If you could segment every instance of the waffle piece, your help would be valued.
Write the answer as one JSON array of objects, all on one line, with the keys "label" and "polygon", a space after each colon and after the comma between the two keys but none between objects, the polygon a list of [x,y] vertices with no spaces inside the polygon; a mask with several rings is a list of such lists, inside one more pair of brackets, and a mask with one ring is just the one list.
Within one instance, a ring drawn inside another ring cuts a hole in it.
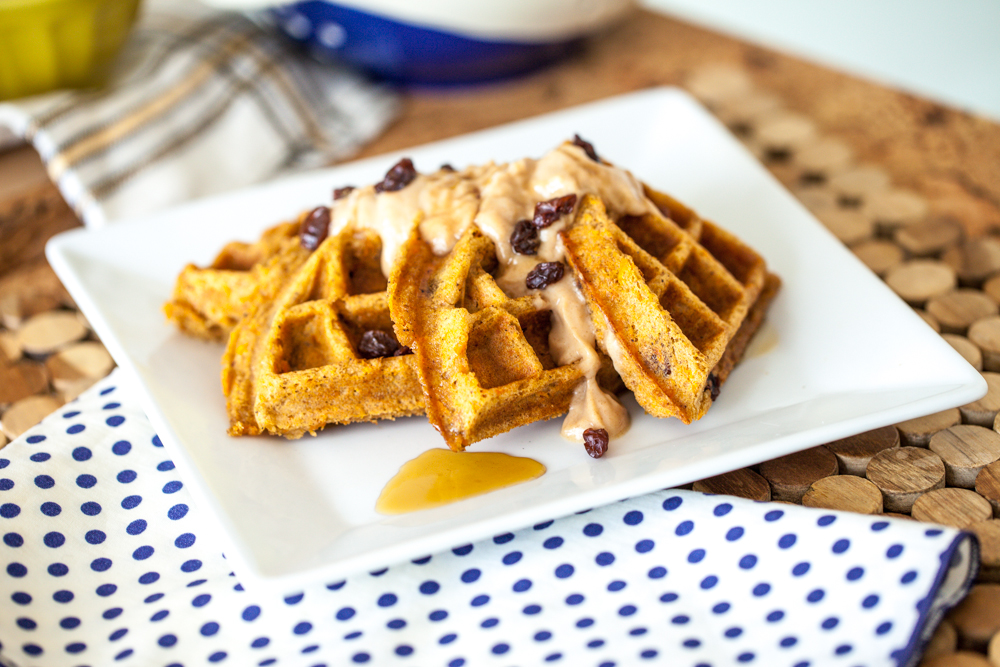
[{"label": "waffle piece", "polygon": [[[781,287],[780,277],[772,273],[767,273],[760,294],[728,345],[722,357],[711,374],[709,382],[716,382],[719,388],[723,385],[734,368],[742,360],[747,348],[762,325],[768,309]],[[714,376],[715,380],[710,379]]]},{"label": "waffle piece", "polygon": [[761,291],[767,272],[760,256],[729,233],[701,219],[663,194],[652,198],[668,217],[651,214],[623,217],[616,224],[609,219],[600,200],[589,196],[582,198],[574,226],[561,233],[568,263],[574,270],[591,311],[598,343],[612,358],[623,381],[648,413],[658,417],[677,417],[688,424],[704,415],[718,391],[718,377],[709,378]]},{"label": "waffle piece", "polygon": [[283,248],[267,266],[252,298],[258,306],[233,329],[223,360],[223,388],[227,398],[231,435],[251,435],[267,432],[293,438],[318,431],[327,424],[387,419],[423,413],[423,400],[413,355],[366,358],[358,351],[366,332],[377,331],[392,338],[393,328],[387,304],[386,283],[379,269],[381,242],[374,233],[356,233],[349,229],[326,239],[313,253],[297,245]]},{"label": "waffle piece", "polygon": [[400,342],[414,349],[429,420],[453,450],[462,451],[471,443],[511,430],[515,427],[561,415],[568,410],[574,389],[585,376],[577,364],[556,366],[548,349],[550,310],[540,310],[533,296],[510,298],[498,287],[491,273],[498,267],[494,243],[474,226],[468,228],[448,255],[437,258],[416,233],[406,243],[389,282],[390,308]]},{"label": "waffle piece", "polygon": [[277,225],[265,231],[259,240],[253,243],[232,242],[227,244],[208,267],[201,268],[189,263],[178,276],[171,299],[164,307],[167,318],[188,334],[210,340],[224,340],[239,321],[253,306],[250,298],[266,271],[266,264],[288,245],[298,245],[299,221]]}]

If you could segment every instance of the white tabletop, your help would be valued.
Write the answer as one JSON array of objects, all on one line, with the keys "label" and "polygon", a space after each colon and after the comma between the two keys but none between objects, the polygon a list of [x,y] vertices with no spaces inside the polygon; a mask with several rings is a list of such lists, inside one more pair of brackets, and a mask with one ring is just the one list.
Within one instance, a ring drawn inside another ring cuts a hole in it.
[{"label": "white tabletop", "polygon": [[685,20],[797,56],[1000,121],[1000,10],[1000,3],[993,0],[964,0],[960,2],[940,2],[936,0],[846,0],[802,3],[795,0],[642,0],[645,5]]}]

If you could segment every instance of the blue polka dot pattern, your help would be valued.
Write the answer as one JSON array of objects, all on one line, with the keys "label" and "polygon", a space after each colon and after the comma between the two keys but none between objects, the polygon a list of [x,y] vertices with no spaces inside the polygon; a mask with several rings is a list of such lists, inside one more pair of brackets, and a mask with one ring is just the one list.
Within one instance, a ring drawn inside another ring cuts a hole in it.
[{"label": "blue polka dot pattern", "polygon": [[751,502],[683,491],[662,491],[554,520],[547,520],[435,554],[283,593],[237,582],[233,569],[201,526],[203,516],[145,417],[117,387],[115,374],[6,448],[0,461],[0,616],[1,656],[16,664],[77,665],[83,664],[244,665],[429,665],[574,664],[616,667],[635,664],[708,665],[888,665],[907,661],[908,641],[921,635],[921,620],[957,599],[968,584],[970,543],[955,531],[926,528],[914,523]]}]

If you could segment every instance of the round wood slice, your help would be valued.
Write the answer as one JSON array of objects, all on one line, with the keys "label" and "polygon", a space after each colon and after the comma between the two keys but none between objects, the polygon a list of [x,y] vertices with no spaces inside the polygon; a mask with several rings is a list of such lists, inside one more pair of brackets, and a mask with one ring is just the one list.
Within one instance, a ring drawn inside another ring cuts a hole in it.
[{"label": "round wood slice", "polygon": [[900,434],[894,426],[887,426],[826,444],[827,448],[835,455],[839,465],[839,471],[841,475],[847,474],[864,477],[871,458],[885,449],[896,448],[900,446]]},{"label": "round wood slice", "polygon": [[871,270],[881,277],[895,267],[903,262],[905,254],[902,248],[893,242],[882,239],[870,239],[851,246],[852,252]]},{"label": "round wood slice", "polygon": [[807,507],[849,511],[864,514],[881,514],[883,510],[883,500],[881,492],[876,485],[864,478],[851,475],[836,475],[817,480],[802,497],[801,504]]},{"label": "round wood slice", "polygon": [[25,359],[9,365],[0,365],[0,406],[11,404],[38,393],[48,390],[48,377],[43,364],[31,360]]},{"label": "round wood slice", "polygon": [[824,445],[774,459],[760,464],[760,473],[771,486],[771,499],[797,503],[801,501],[804,494],[818,480],[838,473],[838,465],[836,457]]},{"label": "round wood slice", "polygon": [[988,371],[1000,371],[1000,316],[991,316],[975,322],[969,327],[967,337],[982,351],[984,369]]},{"label": "round wood slice", "polygon": [[884,512],[883,516],[895,518],[910,521],[915,521],[912,517],[908,515],[895,512]]},{"label": "round wood slice", "polygon": [[100,378],[95,379],[89,378],[83,378],[74,382],[68,382],[61,386],[57,393],[57,397],[64,403],[68,403],[76,398],[96,383]]},{"label": "round wood slice", "polygon": [[983,356],[981,350],[967,338],[963,336],[955,334],[943,334],[942,337],[947,342],[972,366],[979,371],[983,371]]},{"label": "round wood slice", "polygon": [[694,482],[691,489],[700,492],[735,496],[752,500],[765,501],[771,500],[771,491],[767,480],[752,470],[744,468],[702,480]]},{"label": "round wood slice", "polygon": [[940,456],[945,465],[947,486],[970,489],[974,487],[977,475],[983,467],[1000,459],[1000,434],[989,428],[976,425],[962,424],[945,429],[932,436],[928,448]]},{"label": "round wood slice", "polygon": [[935,332],[940,333],[941,331],[940,325],[935,318],[922,309],[915,309],[915,311]]},{"label": "round wood slice", "polygon": [[113,359],[101,343],[94,341],[86,341],[72,345],[47,358],[45,364],[48,370],[54,387],[60,391],[64,391],[74,385],[78,385],[80,380],[89,380],[93,381],[105,377],[114,366]]},{"label": "round wood slice", "polygon": [[803,147],[794,153],[793,160],[807,178],[825,179],[836,173],[846,170],[851,164],[853,155],[849,146],[839,140],[830,138],[824,138]]},{"label": "round wood slice", "polygon": [[752,136],[750,136],[745,138],[745,146],[757,160],[763,163],[768,162],[771,157],[765,147],[757,143],[752,143]]},{"label": "round wood slice", "polygon": [[948,614],[948,620],[954,625],[958,635],[958,644],[961,649],[985,651],[990,640],[1000,629],[1000,584],[984,583],[974,585],[965,599]]},{"label": "round wood slice", "polygon": [[[10,329],[18,329],[24,321],[36,314],[62,307],[76,308],[67,292],[47,262],[42,261],[29,264],[5,275],[0,283],[0,322]],[[8,304],[15,304],[14,311],[7,311]]]},{"label": "round wood slice", "polygon": [[941,261],[928,259],[918,259],[907,261],[889,271],[885,277],[885,281],[890,288],[911,305],[920,307],[928,300],[951,291],[957,286],[957,279],[954,269]]},{"label": "round wood slice", "polygon": [[786,188],[792,187],[795,183],[799,182],[800,174],[796,166],[787,159],[792,149],[779,149],[755,144],[751,146],[751,150],[759,152],[761,157],[757,158],[766,164],[771,175],[778,179]]},{"label": "round wood slice", "polygon": [[980,570],[977,580],[995,583],[1000,583],[1000,520],[991,519],[975,523],[967,528],[979,537],[980,550]]},{"label": "round wood slice", "polygon": [[963,234],[963,229],[959,223],[949,218],[938,218],[899,228],[894,233],[894,241],[912,257],[923,257],[938,256],[945,250],[961,241]]},{"label": "round wood slice", "polygon": [[887,172],[881,168],[869,165],[862,165],[839,173],[833,176],[829,182],[830,187],[842,197],[851,200],[860,200],[874,193],[888,188],[891,180]]},{"label": "round wood slice", "polygon": [[921,495],[912,505],[911,516],[918,520],[963,529],[974,523],[992,518],[992,509],[989,502],[973,491],[961,488],[939,488]]},{"label": "round wood slice", "polygon": [[939,655],[946,655],[957,651],[957,632],[953,624],[945,618],[939,624],[924,650],[923,656],[922,660],[927,660],[935,657]]},{"label": "round wood slice", "polygon": [[828,211],[837,209],[839,206],[837,195],[834,191],[828,188],[811,186],[795,188],[794,193],[796,197],[809,211],[818,216]]},{"label": "round wood slice", "polygon": [[870,193],[866,200],[866,208],[875,220],[880,230],[884,232],[890,232],[902,226],[910,225],[922,221],[927,215],[929,208],[927,201],[924,197],[912,191],[897,189],[885,189]]},{"label": "round wood slice", "polygon": [[866,471],[866,477],[882,491],[884,509],[890,512],[909,513],[918,497],[931,490],[943,488],[945,483],[945,466],[938,455],[926,449],[914,447],[900,447],[881,451],[873,456]]},{"label": "round wood slice", "polygon": [[0,449],[7,445],[9,441],[5,434],[0,429]]},{"label": "round wood slice", "polygon": [[1000,271],[1000,239],[992,237],[979,237],[967,240],[962,243],[947,250],[942,256],[942,260],[954,269],[961,284],[974,287],[978,287],[988,278]]},{"label": "round wood slice", "polygon": [[841,242],[848,245],[856,244],[870,239],[874,233],[874,220],[861,209],[841,208],[837,208],[820,212],[816,215],[826,228]]},{"label": "round wood slice", "polygon": [[984,293],[986,294],[996,302],[1000,304],[1000,274],[996,274],[984,282],[981,288]]},{"label": "round wood slice", "polygon": [[6,410],[0,418],[0,428],[8,438],[12,440],[18,437],[24,432],[37,424],[45,417],[60,407],[61,403],[51,396],[38,395],[30,396],[19,401]]},{"label": "round wood slice", "polygon": [[762,119],[779,112],[782,106],[780,98],[776,96],[756,90],[750,90],[745,93],[721,100],[714,105],[714,113],[722,122],[728,126],[738,135],[745,135]]},{"label": "round wood slice", "polygon": [[920,662],[918,667],[994,667],[982,654],[970,651],[960,651],[955,653],[945,654],[941,654]]},{"label": "round wood slice", "polygon": [[1000,633],[996,633],[990,640],[987,647],[987,656],[990,664],[994,667],[1000,667]]},{"label": "round wood slice", "polygon": [[901,437],[902,444],[906,446],[927,447],[933,434],[943,429],[959,424],[962,419],[958,408],[952,408],[943,411],[901,422],[895,425]]},{"label": "round wood slice", "polygon": [[23,294],[5,295],[0,301],[0,321],[11,330],[18,330],[32,317],[38,314],[58,309],[63,305],[63,301],[58,295],[50,293]]},{"label": "round wood slice", "polygon": [[998,315],[998,306],[990,297],[978,290],[967,288],[961,288],[951,292],[931,298],[927,303],[926,310],[940,322],[942,332],[949,333],[964,334],[974,322]]},{"label": "round wood slice", "polygon": [[[1000,407],[1000,374],[992,372],[983,372],[982,375],[986,381],[988,387],[987,394],[982,398],[959,408],[964,423],[974,424],[989,427],[993,426]],[[984,367],[985,365],[985,354],[984,356]]]},{"label": "round wood slice", "polygon": [[989,502],[993,509],[993,517],[1000,517],[1000,461],[995,461],[983,467],[978,474],[975,481],[975,491]]},{"label": "round wood slice", "polygon": [[759,120],[755,129],[755,141],[763,146],[769,151],[786,152],[805,146],[814,140],[816,133],[815,123],[809,118],[803,115],[792,112],[783,112],[764,117]]},{"label": "round wood slice", "polygon": [[17,332],[19,343],[26,354],[42,356],[55,352],[61,348],[86,337],[88,331],[86,326],[76,313],[68,311],[49,311],[35,316],[28,320]]},{"label": "round wood slice", "polygon": [[710,106],[720,105],[728,100],[747,95],[752,89],[752,83],[749,77],[741,68],[725,65],[714,65],[699,68],[688,79],[685,84],[686,89],[704,103]]},{"label": "round wood slice", "polygon": [[0,295],[0,322],[6,327],[11,330],[15,330],[19,328],[24,318],[23,311],[21,307],[21,300],[18,294],[13,292],[7,292]]},{"label": "round wood slice", "polygon": [[0,365],[5,365],[10,364],[18,360],[22,357],[22,351],[17,339],[16,335],[9,331],[4,330],[0,330]]}]

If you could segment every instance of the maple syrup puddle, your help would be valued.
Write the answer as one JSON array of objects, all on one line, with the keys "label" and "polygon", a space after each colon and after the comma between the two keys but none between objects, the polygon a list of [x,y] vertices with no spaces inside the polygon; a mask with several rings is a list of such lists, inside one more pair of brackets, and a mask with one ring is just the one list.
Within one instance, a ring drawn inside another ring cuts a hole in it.
[{"label": "maple syrup puddle", "polygon": [[448,449],[434,448],[403,464],[399,471],[384,487],[374,507],[379,513],[395,515],[436,507],[537,478],[547,470],[544,465],[532,459],[491,452],[454,452]]}]

